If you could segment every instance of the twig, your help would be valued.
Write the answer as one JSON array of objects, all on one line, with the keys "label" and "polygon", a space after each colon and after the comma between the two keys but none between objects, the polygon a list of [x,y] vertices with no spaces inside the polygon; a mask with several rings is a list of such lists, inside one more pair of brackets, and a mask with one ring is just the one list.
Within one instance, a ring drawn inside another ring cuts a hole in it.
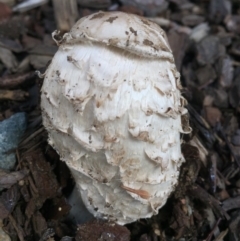
[{"label": "twig", "polygon": [[19,144],[20,146],[21,147],[22,147],[26,144],[31,140],[37,136],[42,132],[44,131],[44,127],[42,127],[36,131],[29,136],[25,139]]},{"label": "twig", "polygon": [[216,210],[218,216],[225,217],[228,221],[230,218],[230,217],[227,213],[220,205],[220,201],[219,201],[216,199],[201,187],[199,185],[195,184],[194,184],[190,190],[187,192],[190,192],[190,195],[188,196],[194,197],[200,200],[206,204],[210,205],[213,210],[216,214]]},{"label": "twig", "polygon": [[25,82],[29,80],[33,77],[34,77],[35,74],[31,72],[32,73],[28,73],[19,75],[6,76],[2,78],[0,78],[0,88],[5,88],[7,89],[14,88]]},{"label": "twig", "polygon": [[17,233],[18,237],[20,241],[24,241],[24,231],[17,225],[16,221],[12,215],[11,214],[8,216],[10,221]]},{"label": "twig", "polygon": [[220,217],[215,224],[213,228],[206,239],[204,240],[206,241],[210,241],[211,240],[215,230],[218,226],[221,220],[222,220]]}]

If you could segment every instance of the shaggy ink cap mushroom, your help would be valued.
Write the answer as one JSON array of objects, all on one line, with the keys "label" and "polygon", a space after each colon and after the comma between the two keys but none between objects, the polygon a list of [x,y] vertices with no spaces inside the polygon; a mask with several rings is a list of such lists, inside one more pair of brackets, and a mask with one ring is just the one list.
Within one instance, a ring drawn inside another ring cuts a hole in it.
[{"label": "shaggy ink cap mushroom", "polygon": [[179,169],[184,160],[181,151],[181,142],[180,133],[189,133],[191,129],[188,124],[187,111],[184,106],[187,102],[181,95],[180,75],[176,69],[173,56],[164,32],[158,25],[138,16],[121,12],[99,12],[80,19],[59,43],[59,48],[47,70],[42,88],[41,101],[43,123],[49,134],[49,144],[53,146],[69,167],[76,182],[77,187],[88,210],[97,217],[114,221],[120,224],[124,224],[136,221],[137,219],[150,217],[158,212],[174,189],[178,181]]}]

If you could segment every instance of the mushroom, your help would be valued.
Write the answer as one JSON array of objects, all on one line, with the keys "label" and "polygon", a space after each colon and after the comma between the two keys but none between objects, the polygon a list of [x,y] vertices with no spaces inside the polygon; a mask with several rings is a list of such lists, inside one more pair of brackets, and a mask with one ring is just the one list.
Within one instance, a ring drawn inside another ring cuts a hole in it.
[{"label": "mushroom", "polygon": [[41,103],[43,123],[49,134],[49,144],[59,153],[61,160],[66,162],[73,176],[84,203],[87,208],[95,217],[114,221],[120,224],[124,224],[136,221],[137,219],[150,217],[158,212],[174,189],[178,181],[179,171],[181,165],[184,161],[181,151],[181,142],[180,133],[189,133],[191,129],[188,123],[188,114],[184,106],[187,102],[181,95],[180,75],[176,69],[173,56],[164,31],[157,25],[144,18],[134,15],[121,12],[98,12],[80,19],[72,28],[58,43],[59,49],[52,60],[46,71],[41,96]]}]

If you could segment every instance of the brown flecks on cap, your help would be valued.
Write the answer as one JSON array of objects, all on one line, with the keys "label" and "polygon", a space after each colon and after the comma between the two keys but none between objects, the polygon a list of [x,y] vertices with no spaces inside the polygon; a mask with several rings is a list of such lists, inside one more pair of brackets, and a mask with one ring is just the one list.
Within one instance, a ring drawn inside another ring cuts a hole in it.
[{"label": "brown flecks on cap", "polygon": [[149,133],[146,131],[142,131],[142,133],[141,131],[137,137],[137,139],[144,141],[148,141],[149,139]]},{"label": "brown flecks on cap", "polygon": [[128,35],[130,33],[127,31],[125,31],[126,35]]},{"label": "brown flecks on cap", "polygon": [[147,39],[144,39],[143,44],[149,46],[153,46],[153,42]]},{"label": "brown flecks on cap", "polygon": [[102,12],[101,12],[96,14],[89,20],[99,19],[97,18],[101,18],[106,14]]},{"label": "brown flecks on cap", "polygon": [[189,118],[188,114],[183,115],[181,116],[181,120],[182,130],[185,132],[183,133],[187,133],[191,132],[191,127],[189,125]]},{"label": "brown flecks on cap", "polygon": [[137,31],[135,30],[131,27],[129,29],[136,37],[137,35]]},{"label": "brown flecks on cap", "polygon": [[74,59],[70,56],[67,56],[67,61],[72,62],[73,60]]},{"label": "brown flecks on cap", "polygon": [[58,69],[56,72],[57,77],[58,76],[60,76],[60,71]]},{"label": "brown flecks on cap", "polygon": [[113,17],[109,17],[106,21],[106,22],[113,23],[113,21],[117,19],[119,17],[117,16]]}]

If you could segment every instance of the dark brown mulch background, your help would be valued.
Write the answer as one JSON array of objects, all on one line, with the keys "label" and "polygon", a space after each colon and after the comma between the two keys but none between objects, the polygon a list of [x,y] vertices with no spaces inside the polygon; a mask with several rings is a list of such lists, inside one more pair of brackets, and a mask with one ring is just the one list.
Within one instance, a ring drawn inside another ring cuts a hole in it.
[{"label": "dark brown mulch background", "polygon": [[[99,10],[116,10],[134,13],[145,16],[156,22],[166,30],[174,54],[177,67],[182,74],[183,92],[189,103],[188,107],[193,134],[186,137],[182,149],[186,159],[181,171],[180,183],[175,192],[156,216],[127,225],[126,228],[105,223],[96,220],[78,227],[65,218],[71,207],[67,202],[67,198],[72,190],[74,183],[64,163],[60,162],[57,154],[47,143],[47,135],[42,126],[39,104],[40,91],[42,80],[37,77],[35,70],[43,72],[57,48],[50,34],[58,27],[55,20],[56,12],[51,1],[40,6],[20,13],[11,10],[23,1],[0,0],[0,120],[6,119],[18,112],[26,112],[28,116],[28,128],[22,141],[16,151],[17,165],[11,172],[0,170],[0,185],[3,189],[0,194],[0,216],[2,229],[8,234],[12,241],[22,240],[41,241],[60,240],[64,241],[75,240],[123,241],[130,240],[139,241],[192,240],[219,241],[223,240],[236,241],[240,240],[240,122],[240,2],[236,0],[177,0],[141,1],[144,6],[134,1],[117,1],[103,0],[79,1],[77,12],[77,19]],[[153,2],[161,3],[157,8]],[[8,240],[6,236],[0,240]]]}]

